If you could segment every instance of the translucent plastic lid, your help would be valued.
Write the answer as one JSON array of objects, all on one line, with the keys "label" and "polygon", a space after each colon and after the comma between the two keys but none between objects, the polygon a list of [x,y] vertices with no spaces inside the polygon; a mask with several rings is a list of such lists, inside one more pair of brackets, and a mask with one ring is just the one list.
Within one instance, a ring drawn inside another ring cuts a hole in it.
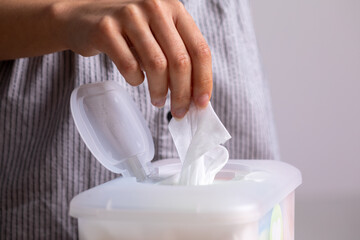
[{"label": "translucent plastic lid", "polygon": [[[218,223],[223,224],[236,222],[241,223],[249,223],[258,220],[295,190],[301,183],[302,179],[300,171],[294,167],[284,162],[267,160],[230,160],[218,174],[214,184],[197,186],[164,185],[151,183],[139,183],[133,178],[119,178],[85,191],[74,197],[70,204],[70,215],[77,218],[90,218],[98,220],[113,220],[127,222],[135,221],[140,222],[149,221],[154,222],[163,222],[176,221],[189,224],[197,224]],[[180,171],[181,167],[179,160],[162,160],[154,163],[154,167],[157,171],[160,178],[166,178]]]},{"label": "translucent plastic lid", "polygon": [[71,111],[77,128],[83,140],[91,152],[104,167],[113,172],[117,173],[121,173],[125,176],[134,176],[140,181],[144,180],[149,173],[150,162],[154,156],[154,146],[151,134],[142,115],[129,95],[118,83],[111,81],[107,81],[99,83],[83,85],[73,91],[71,98]]}]

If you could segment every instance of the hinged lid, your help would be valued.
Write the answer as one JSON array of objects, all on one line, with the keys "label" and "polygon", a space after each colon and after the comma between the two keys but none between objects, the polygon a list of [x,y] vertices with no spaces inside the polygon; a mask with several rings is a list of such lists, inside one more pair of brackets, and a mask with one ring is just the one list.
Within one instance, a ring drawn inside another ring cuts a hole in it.
[{"label": "hinged lid", "polygon": [[115,173],[121,173],[125,176],[134,176],[142,182],[149,173],[148,167],[150,162],[154,156],[154,145],[150,131],[142,115],[129,95],[118,83],[111,81],[82,85],[74,90],[71,96],[71,111],[77,128],[83,140],[91,152],[103,166]]}]

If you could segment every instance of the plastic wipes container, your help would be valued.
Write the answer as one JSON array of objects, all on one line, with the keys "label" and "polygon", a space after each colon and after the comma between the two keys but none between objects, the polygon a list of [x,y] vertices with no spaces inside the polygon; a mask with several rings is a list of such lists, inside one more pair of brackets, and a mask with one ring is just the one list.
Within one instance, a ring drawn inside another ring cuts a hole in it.
[{"label": "plastic wipes container", "polygon": [[[138,183],[135,178],[119,178],[106,183],[84,192],[75,197],[71,202],[70,211],[71,216],[78,218],[80,239],[84,240],[107,239],[117,239],[182,240],[187,239],[242,240],[289,240],[294,239],[294,191],[301,181],[301,176],[298,170],[283,162],[260,160],[231,160],[217,176],[217,181],[213,185],[197,186],[164,185],[147,183]],[[171,160],[164,160],[156,163],[161,177],[169,176],[180,169],[180,164],[171,164]]]},{"label": "plastic wipes container", "polygon": [[83,240],[104,239],[109,240],[113,239],[138,240],[142,239],[155,240],[191,239],[224,240],[294,240],[294,191],[301,183],[301,173],[295,168],[283,162],[267,160],[230,160],[217,175],[212,185],[192,186],[169,185],[166,180],[181,170],[180,160],[176,159],[161,160],[151,163],[154,153],[154,147],[150,133],[143,118],[126,92],[114,81],[96,84],[84,85],[74,91],[71,100],[72,113],[80,134],[94,156],[107,168],[124,176],[88,190],[74,197],[70,204],[70,215],[78,219],[79,229],[79,238]]}]

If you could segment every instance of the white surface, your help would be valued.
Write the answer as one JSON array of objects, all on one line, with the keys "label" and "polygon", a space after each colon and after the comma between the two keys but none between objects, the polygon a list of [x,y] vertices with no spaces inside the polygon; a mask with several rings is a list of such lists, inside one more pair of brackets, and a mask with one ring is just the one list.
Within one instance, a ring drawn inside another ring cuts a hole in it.
[{"label": "white surface", "polygon": [[297,192],[297,217],[296,232],[297,240],[320,239],[359,239],[358,233],[360,209],[359,205],[360,199],[360,45],[360,0],[273,0],[269,1],[251,0],[253,11],[255,27],[266,76],[269,79],[275,118],[277,126],[282,159],[300,168],[304,179],[303,184]]}]

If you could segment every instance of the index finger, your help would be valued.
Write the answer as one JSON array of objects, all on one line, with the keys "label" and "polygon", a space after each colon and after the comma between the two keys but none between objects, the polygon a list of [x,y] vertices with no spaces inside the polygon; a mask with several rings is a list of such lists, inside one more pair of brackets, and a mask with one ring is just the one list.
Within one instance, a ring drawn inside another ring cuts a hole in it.
[{"label": "index finger", "polygon": [[192,65],[192,91],[193,99],[195,103],[198,107],[202,108],[206,107],[211,97],[213,83],[212,76],[212,69],[211,52],[209,47],[201,32],[192,18],[189,13],[185,11],[180,17],[175,20],[176,27],[187,49],[191,59]]}]

